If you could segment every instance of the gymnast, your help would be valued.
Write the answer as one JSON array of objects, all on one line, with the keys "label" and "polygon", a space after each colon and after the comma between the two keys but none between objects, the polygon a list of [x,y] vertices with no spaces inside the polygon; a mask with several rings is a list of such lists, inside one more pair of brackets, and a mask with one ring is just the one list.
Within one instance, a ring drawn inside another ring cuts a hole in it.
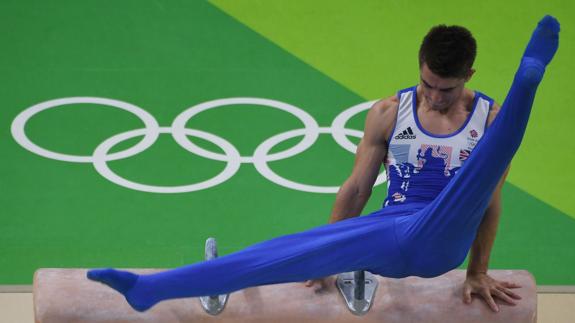
[{"label": "gymnast", "polygon": [[[475,41],[467,29],[457,26],[436,26],[425,36],[419,52],[420,70],[420,84],[374,104],[367,115],[363,139],[359,145],[352,173],[338,192],[330,223],[302,232],[274,238],[222,257],[153,274],[141,275],[109,268],[88,270],[87,278],[106,284],[125,296],[128,303],[137,311],[146,311],[162,300],[225,294],[249,287],[271,284],[306,281],[308,286],[337,273],[364,270],[386,277],[401,278],[409,276],[430,277],[439,276],[461,265],[470,249],[471,253],[463,295],[465,303],[471,302],[471,294],[480,294],[494,311],[499,310],[492,297],[497,297],[512,306],[520,297],[510,290],[519,286],[513,283],[497,281],[487,275],[487,265],[500,211],[500,190],[510,163],[522,140],[538,85],[557,49],[560,26],[555,18],[546,15],[538,24],[524,52],[510,89],[500,109],[489,97],[463,87],[475,72],[472,68],[476,50]],[[363,210],[382,162],[388,171],[388,195],[381,209],[365,216],[357,216]]]}]

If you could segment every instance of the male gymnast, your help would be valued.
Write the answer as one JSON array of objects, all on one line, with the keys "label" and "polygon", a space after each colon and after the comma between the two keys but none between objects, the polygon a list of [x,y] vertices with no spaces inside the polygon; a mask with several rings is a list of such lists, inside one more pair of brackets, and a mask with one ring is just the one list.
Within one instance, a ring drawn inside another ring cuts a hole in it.
[{"label": "male gymnast", "polygon": [[[512,158],[519,147],[525,131],[537,88],[558,47],[560,23],[552,16],[544,16],[534,31],[521,60],[510,89],[500,110],[486,95],[465,89],[464,85],[474,72],[472,68],[474,47],[464,29],[439,27],[433,29],[424,41],[420,52],[421,82],[419,86],[400,91],[397,96],[380,101],[368,112],[363,139],[359,145],[354,170],[337,195],[331,223],[302,232],[271,239],[219,258],[149,275],[140,275],[111,268],[88,270],[87,278],[106,284],[124,295],[128,303],[137,311],[145,311],[162,300],[224,294],[249,287],[290,282],[299,282],[351,271],[364,270],[387,277],[400,278],[409,276],[436,277],[458,267],[471,249],[471,259],[465,284],[464,300],[469,302],[471,293],[481,293],[494,311],[498,309],[492,299],[493,295],[511,304],[519,297],[510,290],[516,284],[495,281],[485,273],[499,215],[499,201],[500,187]],[[388,167],[389,192],[382,209],[365,216],[356,216],[363,208],[382,162]]]},{"label": "male gymnast", "polygon": [[[427,204],[435,198],[467,159],[500,110],[500,106],[487,96],[463,87],[476,71],[472,68],[476,55],[476,42],[471,33],[464,27],[439,25],[432,28],[424,38],[419,51],[420,85],[402,90],[398,94],[376,102],[370,110],[366,120],[364,136],[357,150],[356,161],[351,175],[338,192],[329,223],[360,215],[371,194],[372,187],[383,161],[388,175],[388,195],[383,206]],[[495,238],[501,210],[501,189],[508,171],[509,166],[493,193],[471,248],[471,255],[463,290],[465,303],[471,303],[471,293],[482,295],[494,312],[499,309],[491,296],[497,296],[509,304],[515,304],[512,298],[521,299],[509,289],[521,286],[508,282],[499,282],[487,275],[489,257]],[[324,289],[334,278],[307,281],[306,286],[310,287],[317,283]]]}]

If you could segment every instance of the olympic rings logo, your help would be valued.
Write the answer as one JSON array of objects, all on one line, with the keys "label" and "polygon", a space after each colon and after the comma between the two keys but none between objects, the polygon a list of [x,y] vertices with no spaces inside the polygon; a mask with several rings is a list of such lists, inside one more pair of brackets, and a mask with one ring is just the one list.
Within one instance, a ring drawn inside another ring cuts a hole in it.
[{"label": "olympic rings logo", "polygon": [[[177,116],[170,127],[161,127],[153,116],[143,109],[127,102],[105,98],[91,97],[72,97],[46,101],[27,108],[14,119],[11,128],[12,135],[17,143],[31,152],[49,159],[78,163],[92,163],[99,174],[115,184],[134,190],[157,193],[181,193],[202,190],[221,184],[233,176],[239,169],[242,163],[251,163],[263,177],[281,186],[295,190],[316,193],[337,193],[339,186],[315,186],[295,182],[285,178],[272,171],[267,163],[291,157],[301,153],[313,145],[320,134],[330,134],[339,145],[348,151],[355,154],[357,146],[346,137],[349,136],[360,138],[364,135],[362,131],[346,128],[346,122],[355,115],[370,108],[375,101],[365,102],[346,109],[335,118],[330,127],[320,127],[314,118],[302,109],[286,103],[268,99],[243,97],[219,99],[198,104],[187,109]],[[144,123],[145,127],[117,134],[99,144],[91,156],[82,156],[59,153],[42,148],[31,141],[27,136],[24,130],[29,119],[42,111],[70,104],[95,104],[117,108],[132,113]],[[107,162],[131,157],[142,152],[154,144],[160,134],[170,134],[179,145],[190,153],[209,159],[227,162],[226,166],[217,176],[202,182],[180,186],[156,186],[133,182],[113,172],[108,166]],[[291,114],[303,123],[304,128],[287,131],[273,136],[262,142],[255,150],[252,156],[241,156],[238,150],[227,140],[214,134],[195,129],[185,128],[186,123],[193,117],[202,112],[224,106],[248,104],[278,109]],[[188,140],[188,136],[200,138],[215,144],[224,152],[223,154],[205,150]],[[302,136],[302,140],[293,147],[273,154],[269,153],[272,148],[286,140]],[[113,147],[126,140],[140,136],[144,138],[131,148],[110,154]],[[376,179],[375,186],[386,181],[385,170]]]}]

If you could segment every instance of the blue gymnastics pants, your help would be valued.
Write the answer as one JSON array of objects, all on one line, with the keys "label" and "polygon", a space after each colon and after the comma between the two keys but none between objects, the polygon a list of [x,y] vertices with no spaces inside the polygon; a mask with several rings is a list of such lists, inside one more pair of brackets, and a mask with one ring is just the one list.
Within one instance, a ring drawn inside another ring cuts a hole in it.
[{"label": "blue gymnastics pants", "polygon": [[259,243],[237,252],[219,258],[149,275],[141,275],[110,269],[91,270],[87,278],[105,283],[123,294],[133,308],[140,311],[146,310],[158,302],[167,299],[225,294],[249,287],[270,284],[303,281],[349,271],[364,270],[387,277],[399,278],[409,276],[432,277],[440,275],[459,266],[464,260],[472,244],[494,189],[521,143],[527,124],[537,87],[543,76],[544,71],[558,47],[559,24],[554,18],[547,16],[541,20],[530,41],[500,112],[469,158],[437,198],[427,205],[389,206],[369,215],[352,218]]}]

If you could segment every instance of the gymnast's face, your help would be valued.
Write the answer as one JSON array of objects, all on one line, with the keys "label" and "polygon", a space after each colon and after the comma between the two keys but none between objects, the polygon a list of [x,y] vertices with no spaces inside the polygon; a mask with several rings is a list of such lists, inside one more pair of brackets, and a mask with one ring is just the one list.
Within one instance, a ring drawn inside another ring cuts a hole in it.
[{"label": "gymnast's face", "polygon": [[423,63],[420,72],[421,90],[425,101],[425,105],[434,110],[441,112],[446,112],[454,103],[458,101],[463,93],[465,84],[471,77],[475,71],[472,68],[465,78],[443,78],[433,73],[428,67],[426,63]]}]

